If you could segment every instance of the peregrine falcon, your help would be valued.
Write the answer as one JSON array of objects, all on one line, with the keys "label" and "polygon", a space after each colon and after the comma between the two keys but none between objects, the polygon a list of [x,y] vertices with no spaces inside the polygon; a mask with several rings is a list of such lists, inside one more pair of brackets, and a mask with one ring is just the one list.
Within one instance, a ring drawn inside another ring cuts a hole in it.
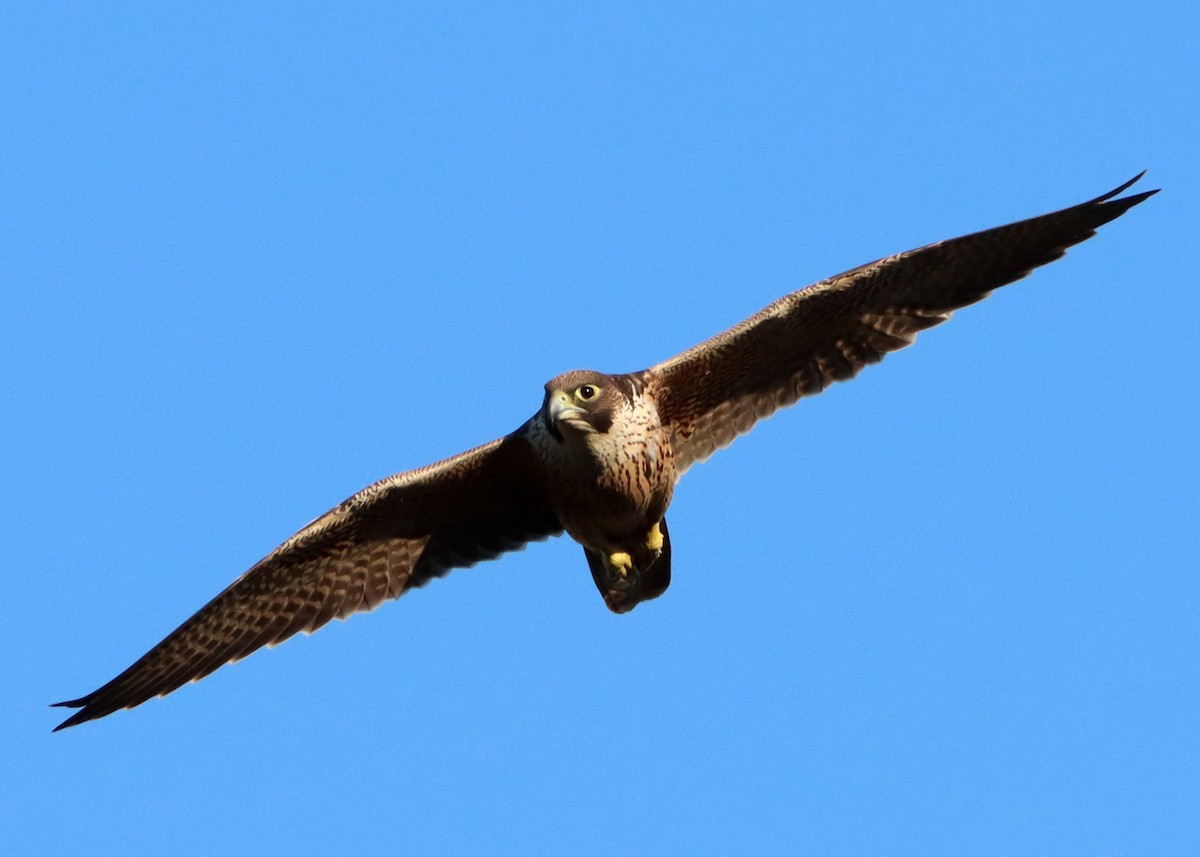
[{"label": "peregrine falcon", "polygon": [[80,709],[56,728],[62,729],[162,696],[260,648],[375,607],[456,568],[468,566],[565,532],[582,546],[593,579],[609,609],[621,614],[667,590],[671,573],[671,544],[665,516],[680,475],[775,411],[816,393],[913,342],[917,333],[1051,261],[1157,191],[1118,198],[1140,175],[1111,192],[1073,207],[880,259],[788,294],[732,328],[647,370],[612,375],[590,370],[569,371],[547,382],[540,409],[513,433],[440,462],[382,479],[313,521],[261,560],[116,678],[91,693],[57,705]]}]

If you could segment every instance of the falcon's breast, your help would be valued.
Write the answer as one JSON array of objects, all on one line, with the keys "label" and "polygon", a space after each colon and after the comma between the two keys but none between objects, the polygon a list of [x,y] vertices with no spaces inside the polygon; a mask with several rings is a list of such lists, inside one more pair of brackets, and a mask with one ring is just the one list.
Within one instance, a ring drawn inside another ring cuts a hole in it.
[{"label": "falcon's breast", "polygon": [[662,519],[671,499],[676,478],[671,440],[660,419],[654,395],[640,375],[608,375],[584,369],[563,374],[547,383],[545,403],[540,413],[528,425],[528,439],[542,466],[545,486],[551,503],[567,533],[586,547],[600,551],[629,550],[629,544]]}]

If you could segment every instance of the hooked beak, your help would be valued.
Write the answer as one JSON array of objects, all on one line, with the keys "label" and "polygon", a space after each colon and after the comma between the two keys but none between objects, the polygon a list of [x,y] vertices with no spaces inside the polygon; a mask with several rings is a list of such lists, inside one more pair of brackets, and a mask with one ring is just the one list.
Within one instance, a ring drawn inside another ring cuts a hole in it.
[{"label": "hooked beak", "polygon": [[[554,390],[551,395],[546,396],[545,413],[544,417],[547,428],[556,441],[563,442],[563,433],[560,426],[579,419],[586,412],[571,401],[571,397],[561,390]],[[587,422],[579,421],[571,429],[587,429]]]},{"label": "hooked beak", "polygon": [[556,426],[561,422],[575,419],[586,413],[583,409],[575,406],[567,393],[560,391],[555,391],[548,398],[546,407],[548,422],[551,426]]}]

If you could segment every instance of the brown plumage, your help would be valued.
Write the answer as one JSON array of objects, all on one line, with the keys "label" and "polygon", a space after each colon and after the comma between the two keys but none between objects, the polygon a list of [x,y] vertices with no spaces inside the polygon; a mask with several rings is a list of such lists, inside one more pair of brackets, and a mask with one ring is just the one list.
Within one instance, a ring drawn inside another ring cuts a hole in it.
[{"label": "brown plumage", "polygon": [[1054,259],[1157,191],[1115,198],[1141,175],[1110,192],[1072,208],[887,257],[789,294],[738,325],[648,370],[624,375],[574,370],[547,382],[542,408],[513,434],[441,462],[376,482],[311,523],[258,563],[124,672],[89,695],[57,705],[81,708],[57,728],[62,729],[168,693],[262,647],[377,605],[433,578],[565,531],[582,545],[592,577],[610,609],[621,613],[661,594],[670,583],[670,543],[665,517],[678,476],[763,418],[913,342],[918,332],[948,319],[952,313]]}]

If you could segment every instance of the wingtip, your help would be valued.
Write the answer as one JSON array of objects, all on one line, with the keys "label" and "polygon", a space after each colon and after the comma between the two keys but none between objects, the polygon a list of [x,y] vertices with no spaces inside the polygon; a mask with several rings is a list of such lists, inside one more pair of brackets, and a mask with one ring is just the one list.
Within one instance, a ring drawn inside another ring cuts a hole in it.
[{"label": "wingtip", "polygon": [[[1132,186],[1144,177],[1148,170],[1143,170],[1129,180],[1117,187],[1091,201],[1092,204],[1099,203],[1103,203],[1112,199]],[[1141,192],[1118,202],[1124,202],[1128,200],[1136,200],[1130,204],[1135,204],[1159,192],[1162,188],[1157,188]]]},{"label": "wingtip", "polygon": [[98,715],[89,710],[89,703],[87,697],[78,699],[53,703],[50,707],[62,707],[79,709],[51,731],[56,732],[74,726],[92,719]]},{"label": "wingtip", "polygon": [[1158,188],[1139,192],[1123,197],[1118,196],[1133,185],[1144,176],[1147,171],[1143,170],[1125,183],[1094,199],[1073,208],[1072,211],[1087,212],[1091,230],[1086,237],[1090,237],[1097,228],[1116,219],[1131,209],[1159,192]]}]

